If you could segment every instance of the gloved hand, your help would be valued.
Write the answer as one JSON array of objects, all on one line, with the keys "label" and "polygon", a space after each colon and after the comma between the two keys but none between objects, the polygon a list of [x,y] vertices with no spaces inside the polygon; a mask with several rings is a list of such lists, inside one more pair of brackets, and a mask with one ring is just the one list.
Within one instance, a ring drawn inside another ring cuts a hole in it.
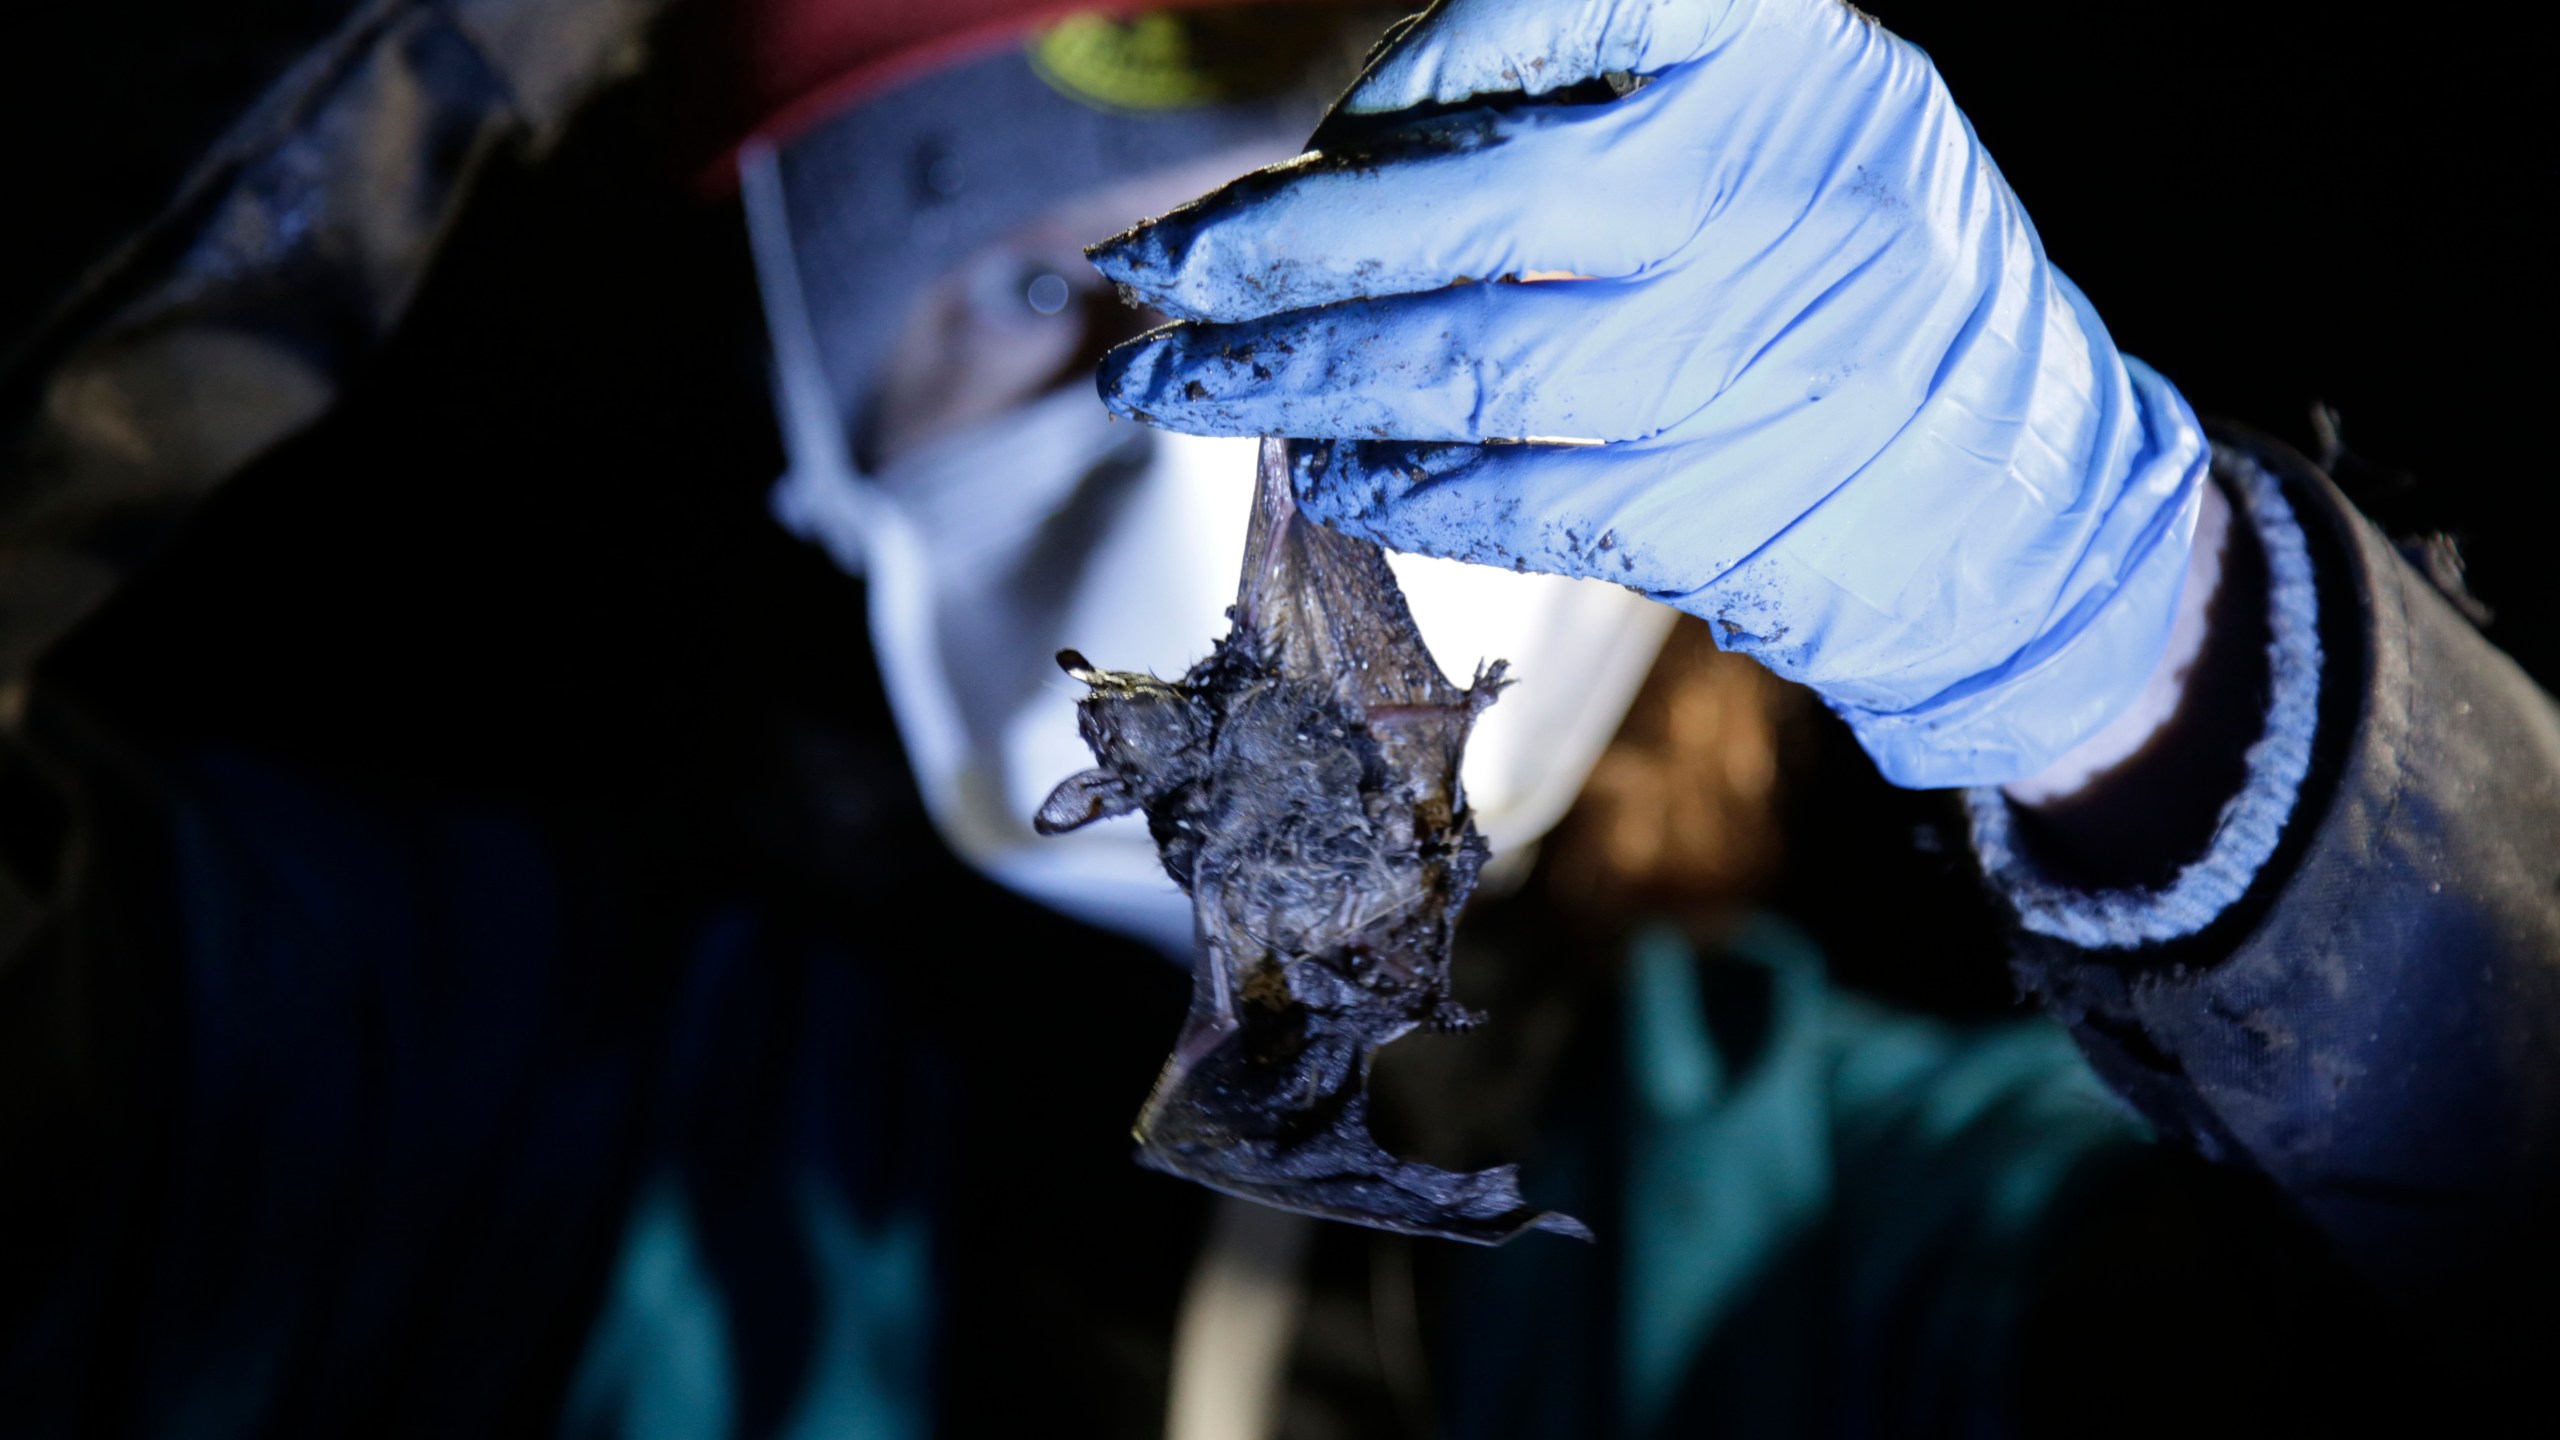
[{"label": "gloved hand", "polygon": [[[1836,0],[1443,0],[1375,60],[1327,125],[1366,121],[1358,140],[1255,173],[1092,251],[1105,276],[1181,321],[1112,352],[1099,384],[1115,411],[1179,431],[1309,437],[1296,480],[1304,507],[1332,525],[1400,550],[1613,580],[1706,618],[1723,642],[1818,690],[1846,717],[1890,780],[1915,787],[2025,778],[2109,722],[2143,688],[2165,643],[2192,539],[2207,450],[2191,411],[2165,380],[2118,353],[2086,299],[2048,262],[2031,224],[1922,53]],[[1571,104],[1531,97],[1631,71],[1645,82],[1613,99]],[[2127,176],[2134,203],[2176,203],[2173,188]]]}]

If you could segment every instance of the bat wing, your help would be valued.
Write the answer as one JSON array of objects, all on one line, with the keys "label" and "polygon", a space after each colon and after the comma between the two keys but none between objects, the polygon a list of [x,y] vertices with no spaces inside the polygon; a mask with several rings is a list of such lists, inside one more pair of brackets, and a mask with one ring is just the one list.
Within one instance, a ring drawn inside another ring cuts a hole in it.
[{"label": "bat wing", "polygon": [[1291,485],[1289,441],[1265,437],[1259,453],[1254,504],[1234,617],[1238,634],[1251,637],[1258,659],[1272,671],[1323,683],[1356,715],[1440,708],[1467,715],[1469,694],[1446,679],[1428,652],[1383,551],[1375,543],[1337,533],[1304,517],[1296,505]]},{"label": "bat wing", "polygon": [[[1250,677],[1225,698],[1212,768],[1218,821],[1186,872],[1195,915],[1194,998],[1184,1030],[1136,1127],[1143,1163],[1269,1205],[1395,1231],[1495,1244],[1533,1227],[1590,1238],[1578,1221],[1526,1205],[1513,1166],[1454,1173],[1392,1155],[1375,1141],[1366,1123],[1367,1081],[1376,1050],[1419,1025],[1466,1023],[1446,989],[1451,933],[1484,852],[1465,811],[1457,771],[1473,716],[1501,685],[1497,665],[1466,691],[1448,682],[1424,646],[1382,550],[1304,519],[1291,492],[1286,441],[1264,440],[1230,646],[1251,656]],[[1236,671],[1212,660],[1186,681],[1207,690],[1231,683]]]},{"label": "bat wing", "polygon": [[[1572,1216],[1535,1209],[1522,1197],[1516,1165],[1457,1173],[1395,1156],[1373,1139],[1366,1118],[1366,1081],[1373,1049],[1342,1029],[1308,1025],[1303,1018],[1248,1008],[1187,1066],[1178,1051],[1136,1127],[1142,1164],[1274,1207],[1401,1233],[1496,1245],[1534,1228],[1591,1240],[1590,1231]],[[1194,1031],[1185,1042],[1211,1037]]]}]

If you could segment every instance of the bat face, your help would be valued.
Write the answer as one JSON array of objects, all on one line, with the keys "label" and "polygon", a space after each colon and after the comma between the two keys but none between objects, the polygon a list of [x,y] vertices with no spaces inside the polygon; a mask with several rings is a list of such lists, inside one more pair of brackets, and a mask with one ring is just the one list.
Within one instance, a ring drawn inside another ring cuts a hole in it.
[{"label": "bat face", "polygon": [[1474,717],[1503,686],[1499,661],[1463,690],[1446,681],[1424,647],[1381,551],[1300,518],[1291,495],[1285,441],[1265,440],[1232,631],[1178,682],[1094,669],[1071,651],[1060,662],[1093,689],[1079,708],[1080,731],[1100,763],[1061,784],[1034,821],[1047,834],[1142,808],[1167,870],[1194,901],[1194,999],[1182,1034],[1135,1128],[1144,1164],[1283,1208],[1404,1232],[1495,1244],[1533,1227],[1589,1237],[1577,1220],[1527,1207],[1511,1166],[1458,1174],[1398,1158],[1376,1143],[1366,1123],[1367,1078],[1377,1049],[1420,1026],[1459,1030],[1476,1022],[1448,993],[1453,926],[1486,856],[1459,789],[1459,764]]}]

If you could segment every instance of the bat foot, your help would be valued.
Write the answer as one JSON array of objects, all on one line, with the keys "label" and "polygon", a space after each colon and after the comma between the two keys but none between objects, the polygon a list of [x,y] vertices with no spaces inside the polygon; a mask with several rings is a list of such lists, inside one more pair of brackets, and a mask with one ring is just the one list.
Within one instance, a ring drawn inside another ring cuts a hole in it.
[{"label": "bat foot", "polygon": [[1452,999],[1443,998],[1435,1007],[1428,1022],[1433,1030],[1443,1033],[1460,1033],[1473,1030],[1485,1023],[1486,1017],[1484,1013],[1462,1005]]}]

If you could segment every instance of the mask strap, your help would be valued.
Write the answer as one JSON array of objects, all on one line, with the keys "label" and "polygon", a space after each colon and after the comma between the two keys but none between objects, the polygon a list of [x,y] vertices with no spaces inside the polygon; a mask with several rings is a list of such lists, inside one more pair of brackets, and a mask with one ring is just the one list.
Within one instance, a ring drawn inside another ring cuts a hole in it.
[{"label": "mask strap", "polygon": [[791,236],[774,146],[759,139],[742,148],[738,163],[743,206],[772,355],[774,397],[789,467],[773,488],[770,503],[776,519],[795,535],[824,547],[841,570],[859,576],[867,567],[866,542],[880,498],[854,462],[825,381]]}]

